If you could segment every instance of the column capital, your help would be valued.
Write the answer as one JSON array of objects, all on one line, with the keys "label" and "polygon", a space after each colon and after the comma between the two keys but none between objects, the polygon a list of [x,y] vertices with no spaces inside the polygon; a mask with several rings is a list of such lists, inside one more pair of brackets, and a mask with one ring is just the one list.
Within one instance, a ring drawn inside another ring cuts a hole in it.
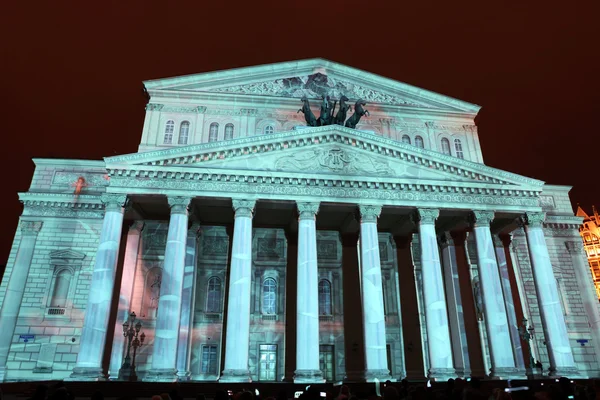
[{"label": "column capital", "polygon": [[544,212],[532,212],[530,213],[526,213],[523,217],[523,222],[526,226],[533,227],[542,227],[543,222],[545,221],[546,215]]},{"label": "column capital", "polygon": [[415,213],[415,216],[417,220],[420,224],[435,224],[435,222],[439,215],[439,209],[423,208],[418,208]]},{"label": "column capital", "polygon": [[123,208],[127,202],[127,195],[123,194],[105,193],[101,195],[101,200],[105,207],[105,211],[110,211],[123,212]]},{"label": "column capital", "polygon": [[377,222],[377,219],[381,213],[382,206],[378,205],[359,205],[359,210],[361,219],[361,223],[366,222]]},{"label": "column capital", "polygon": [[471,221],[474,227],[481,227],[485,226],[489,227],[490,223],[494,220],[494,211],[482,210],[473,210],[471,213]]},{"label": "column capital", "polygon": [[134,232],[134,231],[139,234],[140,233],[142,232],[145,226],[145,222],[142,220],[135,220],[137,221],[133,221],[129,228],[129,232]]},{"label": "column capital", "polygon": [[22,236],[28,235],[31,236],[37,236],[43,225],[43,222],[39,221],[21,221],[20,227]]},{"label": "column capital", "polygon": [[191,203],[191,197],[172,197],[170,196],[167,198],[171,213],[172,214],[187,214]]},{"label": "column capital", "polygon": [[577,255],[578,254],[583,254],[584,249],[583,244],[583,242],[579,240],[575,241],[569,241],[565,242],[565,245],[569,253]]},{"label": "column capital", "polygon": [[310,219],[314,220],[319,210],[320,202],[296,202],[297,209],[299,214],[299,220],[306,219]]},{"label": "column capital", "polygon": [[232,202],[233,208],[235,213],[235,217],[248,217],[252,218],[253,216],[254,208],[256,204],[256,200],[238,200],[234,199]]}]

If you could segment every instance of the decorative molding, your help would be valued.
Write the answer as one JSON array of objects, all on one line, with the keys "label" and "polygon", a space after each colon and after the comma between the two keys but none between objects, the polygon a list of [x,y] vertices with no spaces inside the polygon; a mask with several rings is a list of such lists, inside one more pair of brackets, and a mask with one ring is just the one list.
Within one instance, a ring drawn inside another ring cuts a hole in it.
[{"label": "decorative molding", "polygon": [[318,239],[317,242],[317,255],[318,259],[323,260],[338,260],[338,243],[336,240],[328,239]]},{"label": "decorative molding", "polygon": [[160,111],[162,110],[164,106],[163,104],[149,103],[145,106],[146,111]]},{"label": "decorative molding", "polygon": [[546,218],[546,214],[542,212],[529,212],[525,214],[524,219],[525,224],[530,227],[539,227],[541,228]]},{"label": "decorative molding", "polygon": [[258,238],[256,243],[257,245],[257,261],[278,261],[285,258],[284,252],[285,246],[285,239],[269,238]]},{"label": "decorative molding", "polygon": [[253,216],[254,208],[257,200],[242,200],[232,199],[232,203],[235,214],[235,218],[240,217],[247,217],[252,218]]},{"label": "decorative molding", "polygon": [[417,208],[416,213],[415,213],[418,219],[420,224],[434,224],[439,215],[439,210],[437,209],[421,208]]},{"label": "decorative molding", "polygon": [[60,208],[49,206],[26,206],[23,211],[23,216],[40,217],[56,217],[63,218],[92,219],[102,219],[104,216],[104,212],[102,208],[92,209],[68,208]]},{"label": "decorative molding", "polygon": [[361,218],[361,223],[365,223],[376,222],[381,213],[382,207],[381,205],[359,205],[359,209]]},{"label": "decorative molding", "polygon": [[305,219],[310,219],[314,220],[319,210],[320,202],[296,202],[300,220]]},{"label": "decorative molding", "polygon": [[105,207],[105,211],[107,212],[111,211],[116,212],[123,212],[123,209],[126,204],[127,200],[127,195],[121,194],[105,193],[101,195],[101,200]]},{"label": "decorative molding", "polygon": [[226,256],[228,252],[228,238],[225,236],[203,236],[202,241],[202,256]]},{"label": "decorative molding", "polygon": [[566,240],[565,245],[569,253],[576,255],[583,255],[584,253],[584,248],[583,243],[580,239],[579,241],[567,241]]},{"label": "decorative molding", "polygon": [[556,208],[555,204],[554,197],[550,195],[540,195],[539,198],[540,202],[540,206],[543,210],[547,210]]},{"label": "decorative molding", "polygon": [[494,211],[477,210],[473,210],[471,213],[472,220],[473,224],[475,227],[480,226],[485,226],[489,227],[490,223],[493,221],[494,217]]},{"label": "decorative molding", "polygon": [[52,179],[52,185],[71,185],[76,182],[79,177],[83,177],[85,180],[85,182],[88,186],[83,190],[89,191],[91,187],[105,187],[109,185],[109,182],[106,178],[106,172],[91,172],[89,171],[73,172],[56,171]]},{"label": "decorative molding", "polygon": [[[152,166],[163,166],[201,163],[218,159],[227,159],[252,153],[257,154],[289,148],[298,148],[323,143],[337,143],[383,155],[392,159],[399,159],[411,163],[445,171],[461,176],[472,177],[478,181],[500,184],[510,184],[509,180],[534,187],[541,192],[544,182],[486,166],[482,164],[442,154],[431,150],[418,148],[398,141],[340,126],[324,126],[271,134],[238,138],[228,141],[226,148],[222,142],[213,142],[133,154],[105,158],[107,164],[125,163]],[[135,174],[140,171],[132,170],[120,164],[114,171],[127,174]]]},{"label": "decorative molding", "polygon": [[21,221],[20,226],[21,230],[21,234],[24,236],[26,235],[35,236],[39,233],[43,225],[43,222],[39,221]]},{"label": "decorative molding", "polygon": [[52,259],[68,259],[82,261],[86,256],[86,254],[70,249],[60,249],[62,250],[57,250],[49,252],[49,257]]},{"label": "decorative molding", "polygon": [[187,215],[189,207],[191,203],[191,197],[175,197],[169,196],[167,198],[172,215],[175,214],[185,214]]}]

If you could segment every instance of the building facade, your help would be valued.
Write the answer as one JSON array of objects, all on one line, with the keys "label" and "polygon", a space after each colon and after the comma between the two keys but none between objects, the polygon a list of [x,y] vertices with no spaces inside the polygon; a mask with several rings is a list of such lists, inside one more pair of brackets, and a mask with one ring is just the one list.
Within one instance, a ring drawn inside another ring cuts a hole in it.
[{"label": "building facade", "polygon": [[583,217],[583,222],[580,228],[580,233],[583,239],[584,247],[587,256],[591,271],[593,280],[598,298],[600,299],[600,218],[595,207],[592,207],[593,215],[589,215],[579,206],[576,213],[577,216]]},{"label": "building facade", "polygon": [[[144,82],[149,98],[138,152],[97,161],[38,159],[30,190],[18,195],[24,207],[0,289],[0,376],[3,381],[62,379],[84,380],[125,379],[130,370],[122,367],[127,348],[123,325],[134,311],[146,339],[137,350],[137,375],[144,380],[249,381],[355,381],[429,377],[484,376],[503,379],[527,376],[531,360],[541,361],[544,375],[600,377],[600,313],[579,231],[583,218],[573,215],[567,188],[485,166],[474,121],[479,110],[477,106],[322,59],[313,59]],[[328,112],[331,102],[345,99],[352,107],[333,124],[314,123],[321,106]]]}]

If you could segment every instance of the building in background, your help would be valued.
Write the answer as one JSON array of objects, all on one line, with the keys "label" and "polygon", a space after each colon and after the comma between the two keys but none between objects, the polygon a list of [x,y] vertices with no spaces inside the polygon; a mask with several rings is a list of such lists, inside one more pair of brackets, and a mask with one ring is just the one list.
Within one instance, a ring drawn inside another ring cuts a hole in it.
[{"label": "building in background", "polygon": [[[138,152],[98,160],[34,159],[36,167],[29,190],[18,195],[24,207],[0,289],[0,380],[115,379],[125,376],[123,324],[134,311],[147,338],[137,354],[138,377],[151,381],[352,381],[487,376],[504,379],[525,377],[530,358],[541,361],[546,375],[600,377],[599,307],[579,233],[582,218],[573,215],[568,188],[485,166],[474,120],[481,107],[319,58],[144,82],[149,98]],[[520,339],[521,328],[534,329],[531,343]]]},{"label": "building in background", "polygon": [[593,213],[590,217],[581,207],[578,207],[576,215],[584,218],[583,223],[580,228],[580,233],[583,239],[583,243],[584,247],[590,267],[594,283],[599,300],[600,298],[600,217],[594,205],[592,208]]}]

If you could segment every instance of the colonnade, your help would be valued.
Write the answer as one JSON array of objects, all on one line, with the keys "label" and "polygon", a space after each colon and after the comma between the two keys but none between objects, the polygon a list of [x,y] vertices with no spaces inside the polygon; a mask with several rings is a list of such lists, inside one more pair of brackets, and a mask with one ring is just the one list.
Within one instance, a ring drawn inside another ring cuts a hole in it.
[{"label": "colonnade", "polygon": [[[183,284],[186,274],[193,277],[195,261],[189,255],[188,217],[191,198],[169,197],[170,216],[151,365],[147,380],[175,381],[189,358],[189,331],[182,344],[180,331],[190,330],[191,315],[189,307],[182,307],[182,302],[191,303],[194,288]],[[451,304],[450,320],[447,299],[460,297],[459,293],[452,293],[452,282],[444,278],[435,224],[440,212],[436,209],[420,208],[415,210],[419,239],[425,316],[428,344],[429,376],[438,379],[456,377],[457,369],[465,369],[460,360],[464,354],[451,343],[451,325],[460,331],[460,321],[454,318],[458,304]],[[104,194],[103,199],[106,209],[98,250],[95,260],[78,356],[71,378],[78,380],[102,379],[102,359],[106,341],[126,197],[122,195]],[[255,200],[233,200],[234,220],[228,293],[224,367],[220,380],[226,382],[250,381],[249,352],[252,252],[252,224]],[[298,216],[296,327],[296,359],[295,382],[319,382],[323,380],[319,365],[318,277],[316,220],[319,209],[319,202],[297,202]],[[504,265],[499,267],[490,225],[495,213],[488,211],[473,211],[473,232],[476,241],[478,265],[489,345],[492,376],[508,378],[519,375],[523,363],[512,349],[519,345],[509,323],[514,318],[507,309],[502,278]],[[360,246],[359,251],[365,363],[362,379],[385,381],[390,378],[386,352],[385,322],[377,224],[381,211],[381,205],[359,205],[360,219]],[[542,319],[549,344],[550,364],[557,374],[574,374],[576,368],[558,298],[558,292],[542,229],[543,213],[532,213],[525,216],[525,227]],[[24,233],[8,288],[11,301],[4,301],[0,320],[3,324],[11,318],[16,319],[17,306],[20,300],[33,250],[27,239],[35,236]],[[4,335],[0,335],[0,366],[5,365],[10,343]],[[443,249],[441,253],[446,265],[456,255]],[[121,315],[127,312],[128,304],[122,304]],[[116,343],[117,351],[122,351],[123,343]],[[130,277],[124,280],[132,285]]]}]

